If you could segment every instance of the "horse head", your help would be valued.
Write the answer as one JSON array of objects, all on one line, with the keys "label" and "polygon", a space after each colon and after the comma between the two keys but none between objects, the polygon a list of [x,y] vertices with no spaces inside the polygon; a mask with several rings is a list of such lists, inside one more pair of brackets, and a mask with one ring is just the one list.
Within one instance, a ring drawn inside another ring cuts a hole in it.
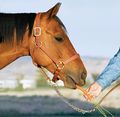
[{"label": "horse head", "polygon": [[[38,32],[39,30],[38,35],[35,34],[35,37],[32,37],[31,41],[30,39],[30,54],[33,60],[39,67],[41,66],[45,68],[54,74],[56,70],[56,60],[59,64],[59,62],[69,60],[72,56],[76,55],[76,52],[72,44],[71,43],[66,31],[66,29],[64,25],[58,17],[56,16],[59,10],[61,4],[59,3],[52,8],[46,12],[41,13],[38,19],[36,14],[36,19],[35,19],[33,28],[37,30]],[[63,66],[65,67],[60,70],[60,71],[58,79],[62,80],[64,83],[66,87],[72,88],[76,88],[76,84],[82,86],[85,84],[86,72],[86,70],[80,57],[76,57],[76,59],[72,60]],[[37,40],[34,38],[37,36]],[[35,42],[36,44],[32,43]],[[63,62],[62,64],[64,64]]]}]

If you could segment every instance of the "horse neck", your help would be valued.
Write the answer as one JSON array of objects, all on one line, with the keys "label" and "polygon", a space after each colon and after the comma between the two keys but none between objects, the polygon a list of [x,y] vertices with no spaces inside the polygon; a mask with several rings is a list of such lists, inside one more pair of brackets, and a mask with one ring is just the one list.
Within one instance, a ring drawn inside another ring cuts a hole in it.
[{"label": "horse neck", "polygon": [[4,43],[0,44],[0,69],[4,68],[6,66],[14,61],[18,58],[24,56],[29,55],[29,52],[27,46],[28,46],[27,41],[26,39],[28,38],[24,38],[21,43],[17,44],[15,41],[14,44],[6,43]]}]

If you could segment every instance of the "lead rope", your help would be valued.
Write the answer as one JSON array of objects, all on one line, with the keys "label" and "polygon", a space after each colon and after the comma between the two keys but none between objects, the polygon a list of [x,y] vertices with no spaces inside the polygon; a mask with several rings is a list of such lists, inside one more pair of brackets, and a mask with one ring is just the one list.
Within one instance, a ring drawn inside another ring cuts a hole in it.
[{"label": "lead rope", "polygon": [[[43,78],[44,76],[46,80],[49,81],[50,86],[52,86],[55,90],[58,95],[63,102],[64,102],[70,107],[74,110],[78,112],[81,112],[82,114],[94,112],[96,109],[104,116],[102,117],[107,117],[106,113],[108,113],[108,114],[112,116],[110,117],[114,117],[109,111],[102,107],[100,105],[101,102],[97,103],[98,104],[94,103],[93,104],[94,108],[92,109],[87,110],[77,107],[70,103],[66,97],[62,95],[58,89],[57,83],[56,85],[54,82],[54,85],[52,81],[45,72],[41,66],[39,69],[43,76]],[[86,91],[82,89],[83,93]],[[105,95],[104,99],[106,97]]]},{"label": "lead rope", "polygon": [[[66,97],[62,95],[58,89],[58,85],[54,83],[53,82],[48,76],[45,72],[42,67],[39,67],[39,69],[41,73],[46,80],[47,81],[49,82],[50,86],[54,88],[54,89],[62,101],[65,103],[74,110],[83,114],[88,113],[95,112],[93,111],[97,110],[104,116],[102,117],[107,117],[106,113],[110,115],[109,117],[112,116],[110,117],[114,117],[114,115],[106,109],[100,106],[100,105],[105,98],[106,98],[109,93],[113,91],[116,87],[118,87],[119,84],[120,86],[120,83],[111,89],[99,102],[95,103],[96,102],[92,103],[94,107],[95,108],[91,109],[88,110],[80,108],[70,103]],[[85,95],[90,96],[87,98],[91,99],[92,95],[91,97],[89,94],[87,94],[86,90],[82,89],[81,87],[77,86],[77,88],[81,90]]]},{"label": "lead rope", "polygon": [[52,86],[55,90],[58,95],[62,101],[66,103],[67,105],[73,109],[78,112],[80,112],[84,114],[86,113],[90,113],[95,111],[95,108],[88,110],[84,110],[86,109],[79,108],[75,106],[66,100],[68,99],[62,95],[58,89],[58,85],[52,82],[52,81],[44,71],[42,67],[40,68],[39,69],[42,74],[44,78],[45,76],[45,79],[49,82],[50,86]]}]

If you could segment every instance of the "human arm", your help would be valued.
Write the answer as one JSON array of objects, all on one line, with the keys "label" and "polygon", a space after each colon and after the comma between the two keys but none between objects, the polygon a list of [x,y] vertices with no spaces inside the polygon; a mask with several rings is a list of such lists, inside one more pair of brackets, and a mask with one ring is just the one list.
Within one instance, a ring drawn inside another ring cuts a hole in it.
[{"label": "human arm", "polygon": [[106,67],[103,71],[98,77],[94,83],[89,87],[88,92],[94,96],[95,97],[97,97],[101,92],[103,90],[112,84],[112,82],[113,82],[119,78],[120,76],[120,48],[119,50],[115,56],[111,59]]}]

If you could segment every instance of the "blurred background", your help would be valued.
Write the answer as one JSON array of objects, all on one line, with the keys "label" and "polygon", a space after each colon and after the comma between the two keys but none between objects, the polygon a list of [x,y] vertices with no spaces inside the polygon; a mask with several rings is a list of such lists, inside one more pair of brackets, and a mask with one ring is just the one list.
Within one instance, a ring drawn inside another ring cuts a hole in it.
[{"label": "blurred background", "polygon": [[[80,55],[86,67],[88,72],[87,81],[86,87],[93,83],[94,81],[108,63],[111,57],[113,57],[117,52],[120,46],[120,0],[102,0],[98,1],[94,0],[75,0],[77,1],[69,0],[50,0],[52,1],[46,0],[31,0],[27,1],[23,0],[17,1],[19,0],[12,0],[12,2],[5,0],[0,0],[0,13],[19,13],[42,12],[46,11],[52,7],[58,2],[61,2],[62,4],[58,15],[66,27],[68,32],[69,37],[75,48]],[[0,107],[0,111],[11,112],[11,116],[19,113],[23,116],[28,116],[29,112],[30,116],[37,117],[36,112],[40,117],[41,113],[45,116],[47,116],[45,111],[42,110],[47,110],[47,114],[51,114],[51,116],[73,116],[79,116],[78,112],[77,114],[70,108],[66,105],[60,101],[53,89],[47,83],[39,72],[37,68],[34,66],[30,57],[22,57],[0,71],[0,105],[5,105]],[[120,105],[118,100],[120,97],[119,89],[116,89],[112,94],[108,96],[106,100],[104,101],[103,106],[114,109],[113,114],[119,114]],[[70,101],[74,102],[75,105],[81,100],[77,100],[80,98],[81,94],[77,91],[62,88],[63,83],[59,82],[61,92],[67,97],[70,97]],[[23,104],[26,108],[20,109]],[[4,113],[2,116],[9,116]],[[115,84],[120,82],[119,80],[113,84]],[[64,106],[64,109],[59,107]],[[52,102],[53,99],[57,101]],[[54,106],[50,106],[54,104]],[[55,111],[55,113],[51,112]]]}]

